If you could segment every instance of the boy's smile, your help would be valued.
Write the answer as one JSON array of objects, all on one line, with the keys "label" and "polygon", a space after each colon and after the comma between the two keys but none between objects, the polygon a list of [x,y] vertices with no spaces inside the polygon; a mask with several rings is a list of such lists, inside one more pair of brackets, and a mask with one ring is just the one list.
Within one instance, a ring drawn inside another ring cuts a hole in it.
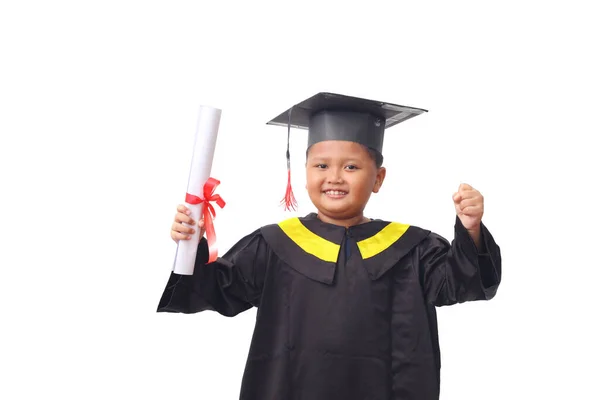
[{"label": "boy's smile", "polygon": [[306,163],[307,183],[306,187],[311,200],[318,210],[319,218],[325,222],[340,225],[349,226],[363,222],[363,211],[372,193],[378,191],[385,176],[385,168],[376,168],[375,162],[366,147],[358,143],[347,141],[325,141],[314,144],[309,150]]},{"label": "boy's smile", "polygon": [[327,197],[334,199],[340,199],[347,195],[348,193],[349,192],[338,190],[332,189],[328,189],[323,192]]}]

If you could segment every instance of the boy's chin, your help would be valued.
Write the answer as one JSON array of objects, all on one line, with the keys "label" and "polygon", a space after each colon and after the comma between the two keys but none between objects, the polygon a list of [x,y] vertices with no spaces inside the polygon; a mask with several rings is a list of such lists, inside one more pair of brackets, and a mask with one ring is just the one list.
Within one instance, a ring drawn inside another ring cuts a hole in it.
[{"label": "boy's chin", "polygon": [[361,215],[360,211],[347,207],[327,207],[321,205],[317,207],[319,214],[327,216],[329,218],[339,220],[346,220],[351,219],[357,217]]}]

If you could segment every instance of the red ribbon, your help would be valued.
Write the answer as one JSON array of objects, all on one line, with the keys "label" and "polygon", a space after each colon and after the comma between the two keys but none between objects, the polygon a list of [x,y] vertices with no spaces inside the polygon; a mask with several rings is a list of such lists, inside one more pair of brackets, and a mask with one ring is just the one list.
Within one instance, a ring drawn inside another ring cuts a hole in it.
[{"label": "red ribbon", "polygon": [[217,259],[218,250],[216,244],[216,235],[213,223],[213,219],[216,215],[214,207],[210,202],[216,202],[219,207],[223,208],[226,203],[218,194],[214,194],[215,189],[221,182],[213,178],[209,178],[205,184],[203,190],[203,195],[204,199],[186,192],[186,203],[194,205],[204,203],[203,212],[203,217],[207,236],[207,240],[209,248],[209,256],[208,263],[213,262]]}]

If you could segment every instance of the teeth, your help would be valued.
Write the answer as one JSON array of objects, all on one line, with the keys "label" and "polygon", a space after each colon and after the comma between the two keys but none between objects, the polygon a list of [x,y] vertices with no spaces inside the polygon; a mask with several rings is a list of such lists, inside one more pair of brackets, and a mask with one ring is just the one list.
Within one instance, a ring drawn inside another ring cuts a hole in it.
[{"label": "teeth", "polygon": [[329,190],[325,192],[326,194],[333,195],[344,195],[347,193],[345,192],[333,190]]}]

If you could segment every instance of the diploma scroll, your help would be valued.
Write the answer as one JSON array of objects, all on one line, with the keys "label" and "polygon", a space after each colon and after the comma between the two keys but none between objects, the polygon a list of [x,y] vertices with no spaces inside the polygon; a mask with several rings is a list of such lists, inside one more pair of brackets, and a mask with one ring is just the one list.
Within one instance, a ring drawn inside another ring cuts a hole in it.
[{"label": "diploma scroll", "polygon": [[[201,106],[199,112],[193,150],[187,189],[188,194],[204,199],[204,186],[210,176],[216,144],[221,115],[221,110],[207,106]],[[174,273],[182,275],[193,275],[197,249],[200,237],[197,222],[201,219],[205,202],[198,204],[190,204],[186,201],[185,204],[191,212],[190,217],[197,223],[193,227],[196,230],[191,239],[179,241],[175,257],[173,268]]]}]

